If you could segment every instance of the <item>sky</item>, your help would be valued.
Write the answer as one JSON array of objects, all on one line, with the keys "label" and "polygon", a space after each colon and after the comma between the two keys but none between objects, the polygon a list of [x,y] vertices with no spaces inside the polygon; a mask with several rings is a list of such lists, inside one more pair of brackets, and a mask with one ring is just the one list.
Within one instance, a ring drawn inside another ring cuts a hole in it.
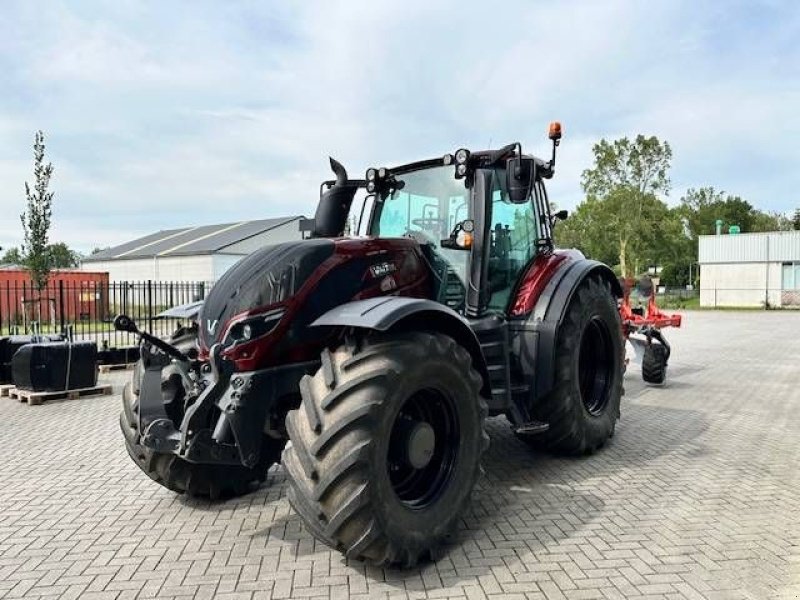
[{"label": "sky", "polygon": [[117,244],[160,229],[297,214],[313,215],[320,181],[331,177],[326,156],[338,158],[356,178],[369,166],[390,165],[444,154],[460,147],[483,149],[520,141],[525,151],[548,156],[547,124],[560,119],[565,131],[550,195],[560,208],[572,208],[583,199],[579,176],[591,163],[591,147],[597,140],[647,134],[669,141],[674,152],[669,203],[676,204],[687,188],[709,185],[741,196],[762,210],[792,212],[800,205],[800,5],[795,1],[551,1],[457,2],[351,0],[347,2],[224,2],[11,0],[0,10],[0,247],[20,244],[25,181],[32,181],[34,132],[45,131],[48,158],[56,169],[50,186],[55,192],[52,241],[61,241],[80,251]]}]

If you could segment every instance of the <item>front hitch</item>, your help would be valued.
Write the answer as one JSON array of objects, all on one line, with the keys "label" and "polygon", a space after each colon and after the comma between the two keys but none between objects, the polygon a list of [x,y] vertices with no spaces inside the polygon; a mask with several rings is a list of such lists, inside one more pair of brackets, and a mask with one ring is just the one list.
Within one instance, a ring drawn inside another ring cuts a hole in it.
[{"label": "front hitch", "polygon": [[[139,423],[142,445],[158,453],[173,453],[190,462],[201,463],[214,463],[232,465],[247,464],[242,458],[236,445],[221,442],[215,438],[216,430],[212,432],[208,426],[211,411],[222,403],[221,401],[228,391],[234,364],[221,356],[221,348],[218,344],[211,347],[209,364],[211,368],[210,378],[206,379],[207,384],[194,402],[186,410],[178,429],[165,411],[161,393],[162,369],[170,362],[170,358],[162,352],[156,352],[148,345],[142,345],[142,360],[145,367],[139,402]],[[224,414],[219,420],[224,423]]]},{"label": "front hitch", "polygon": [[[262,436],[268,403],[262,394],[273,389],[272,378],[263,374],[239,373],[234,376],[235,364],[222,355],[222,345],[216,344],[210,348],[208,363],[201,366],[193,356],[150,334],[139,330],[131,319],[120,314],[113,323],[117,329],[138,335],[143,342],[141,346],[141,358],[144,370],[139,397],[139,417],[140,444],[158,453],[176,454],[189,462],[255,467],[260,457]],[[198,377],[193,391],[197,398],[185,409],[179,427],[166,411],[162,392],[163,370],[174,360],[190,362]],[[267,397],[276,397],[268,392]]]}]

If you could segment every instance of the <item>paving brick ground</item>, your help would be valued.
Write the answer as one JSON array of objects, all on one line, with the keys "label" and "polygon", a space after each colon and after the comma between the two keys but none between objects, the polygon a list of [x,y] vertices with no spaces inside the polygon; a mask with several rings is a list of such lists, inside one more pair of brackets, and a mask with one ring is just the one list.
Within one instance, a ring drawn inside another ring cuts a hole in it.
[{"label": "paving brick ground", "polygon": [[[675,351],[666,388],[644,388],[636,374],[628,374],[621,422],[612,444],[595,457],[567,460],[531,452],[511,435],[504,419],[491,422],[492,445],[485,463],[487,473],[444,559],[412,571],[387,571],[348,561],[311,539],[287,504],[283,470],[276,466],[263,489],[240,499],[215,504],[178,497],[151,482],[127,459],[118,425],[119,398],[107,397],[58,402],[32,408],[3,397],[0,407],[0,598],[207,598],[260,600],[270,598],[688,598],[800,598],[800,313],[688,313],[683,331],[669,332]],[[111,378],[118,384],[126,374]]]}]

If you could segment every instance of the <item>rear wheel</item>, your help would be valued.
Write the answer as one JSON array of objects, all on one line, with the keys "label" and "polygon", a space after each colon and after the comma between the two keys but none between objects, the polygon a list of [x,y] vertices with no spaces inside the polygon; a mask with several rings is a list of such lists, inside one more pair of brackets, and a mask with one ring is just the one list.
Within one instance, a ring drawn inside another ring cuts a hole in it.
[{"label": "rear wheel", "polygon": [[489,441],[484,429],[487,408],[480,396],[481,378],[472,367],[470,355],[451,338],[439,334],[407,333],[379,336],[323,353],[320,371],[301,380],[302,407],[289,412],[286,422],[291,442],[282,455],[289,480],[289,500],[313,535],[351,557],[379,564],[410,566],[433,555],[456,525],[480,473],[479,460]]},{"label": "rear wheel", "polygon": [[622,393],[623,353],[620,317],[609,284],[597,278],[587,278],[580,285],[571,299],[557,335],[555,353],[555,378],[553,390],[532,408],[534,419],[550,423],[547,431],[534,437],[522,438],[534,446],[566,454],[589,454],[603,445],[613,435],[620,412],[620,401]]},{"label": "rear wheel", "polygon": [[659,385],[665,382],[667,368],[668,352],[666,347],[658,343],[652,343],[646,346],[642,362],[642,376],[644,381],[651,384]]},{"label": "rear wheel", "polygon": [[[157,453],[140,444],[140,433],[138,429],[138,407],[140,387],[143,368],[140,360],[134,372],[133,380],[125,385],[122,396],[123,410],[120,416],[120,422],[128,453],[136,465],[149,477],[161,485],[175,492],[213,499],[243,495],[265,480],[269,467],[279,461],[285,441],[264,434],[259,463],[253,468],[191,463],[173,454]],[[162,370],[161,392],[168,401],[179,395],[179,401],[165,403],[170,407],[183,406],[182,397],[185,392],[182,380],[184,376],[180,366],[173,362]],[[195,337],[180,339],[176,345],[184,352],[195,345]],[[169,414],[178,427],[183,414]]]}]

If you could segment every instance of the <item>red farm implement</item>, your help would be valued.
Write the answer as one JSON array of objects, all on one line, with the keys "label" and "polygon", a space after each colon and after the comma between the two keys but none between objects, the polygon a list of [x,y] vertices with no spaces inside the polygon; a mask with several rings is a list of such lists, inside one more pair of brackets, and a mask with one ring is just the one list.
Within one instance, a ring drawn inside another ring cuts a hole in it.
[{"label": "red farm implement", "polygon": [[[641,360],[643,380],[651,384],[664,384],[671,349],[662,332],[664,328],[681,326],[681,316],[666,314],[659,309],[656,302],[655,288],[649,278],[645,276],[634,289],[634,279],[622,279],[623,296],[620,306],[620,313],[624,337],[633,347],[636,361]],[[638,299],[637,306],[631,306],[631,296],[634,291]],[[646,298],[646,304],[642,304]]]}]

